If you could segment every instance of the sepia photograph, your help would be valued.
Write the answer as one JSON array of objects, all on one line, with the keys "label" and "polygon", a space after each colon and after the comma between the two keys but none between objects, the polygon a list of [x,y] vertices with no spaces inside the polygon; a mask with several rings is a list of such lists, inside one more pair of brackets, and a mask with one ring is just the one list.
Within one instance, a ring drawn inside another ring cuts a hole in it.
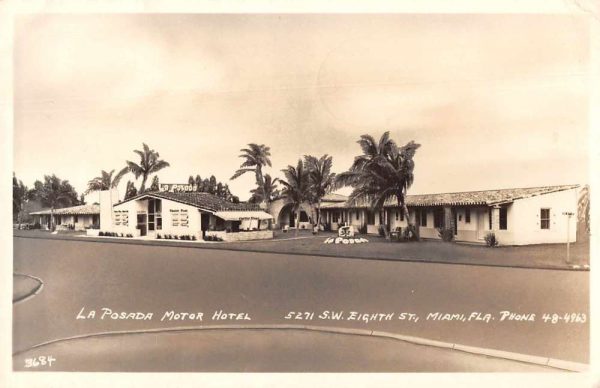
[{"label": "sepia photograph", "polygon": [[11,364],[12,373],[68,372],[191,373],[284,373],[288,379],[299,373],[449,373],[487,372],[566,375],[591,373],[591,265],[594,152],[591,147],[594,73],[593,36],[600,20],[592,2],[583,2],[562,13],[399,13],[173,12],[94,13],[28,12],[13,15],[12,56],[12,216],[12,275]]}]

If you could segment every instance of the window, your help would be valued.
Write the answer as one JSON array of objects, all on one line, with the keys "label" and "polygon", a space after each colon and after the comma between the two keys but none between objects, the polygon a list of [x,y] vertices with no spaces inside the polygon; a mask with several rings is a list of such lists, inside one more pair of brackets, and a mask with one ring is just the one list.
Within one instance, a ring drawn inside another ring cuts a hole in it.
[{"label": "window", "polygon": [[466,208],[465,211],[465,223],[470,223],[471,219],[471,215],[470,208]]},{"label": "window", "polygon": [[546,208],[542,208],[540,212],[540,225],[541,229],[550,229],[550,209]]},{"label": "window", "polygon": [[421,210],[420,215],[421,220],[420,225],[426,227],[427,225],[427,211],[425,210]]},{"label": "window", "polygon": [[399,219],[399,212],[397,209],[395,212],[395,220],[398,221]]},{"label": "window", "polygon": [[440,228],[444,227],[444,210],[442,209],[436,209],[434,212],[434,227],[436,228]]},{"label": "window", "polygon": [[332,222],[337,223],[338,221],[338,217],[339,215],[337,211],[332,213]]},{"label": "window", "polygon": [[488,222],[489,230],[492,230],[492,208],[489,208],[488,213]]},{"label": "window", "polygon": [[384,224],[383,218],[384,219],[383,215],[383,211],[380,211],[378,216],[379,220],[379,224],[382,225]]},{"label": "window", "polygon": [[74,223],[78,223],[78,215],[74,215]]},{"label": "window", "polygon": [[356,220],[359,220],[359,210],[357,210],[356,213]]},{"label": "window", "polygon": [[507,208],[505,207],[501,207],[499,210],[499,229],[502,230],[506,230],[507,228]]},{"label": "window", "polygon": [[404,221],[404,212],[402,211],[400,211],[400,221]]}]

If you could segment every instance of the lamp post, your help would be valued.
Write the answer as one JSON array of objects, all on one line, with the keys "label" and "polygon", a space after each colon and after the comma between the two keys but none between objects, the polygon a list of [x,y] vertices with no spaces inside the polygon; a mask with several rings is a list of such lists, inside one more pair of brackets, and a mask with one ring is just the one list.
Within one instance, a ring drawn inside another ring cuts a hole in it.
[{"label": "lamp post", "polygon": [[568,266],[570,263],[570,220],[571,218],[574,214],[574,212],[563,212],[562,214],[567,216],[567,257],[566,262]]}]

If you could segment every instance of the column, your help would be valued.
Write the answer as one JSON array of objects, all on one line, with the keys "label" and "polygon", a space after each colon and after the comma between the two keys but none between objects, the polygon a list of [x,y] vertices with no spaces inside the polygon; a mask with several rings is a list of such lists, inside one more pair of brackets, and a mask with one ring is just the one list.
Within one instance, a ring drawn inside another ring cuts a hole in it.
[{"label": "column", "polygon": [[443,208],[444,214],[444,227],[454,229],[454,219],[452,211],[452,209],[450,206],[446,206]]}]

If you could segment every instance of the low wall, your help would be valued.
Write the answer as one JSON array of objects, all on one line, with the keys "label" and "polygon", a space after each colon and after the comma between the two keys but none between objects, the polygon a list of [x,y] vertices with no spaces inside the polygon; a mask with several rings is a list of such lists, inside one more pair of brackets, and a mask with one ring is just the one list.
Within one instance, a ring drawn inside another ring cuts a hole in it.
[{"label": "low wall", "polygon": [[205,236],[213,236],[220,237],[224,241],[230,242],[233,241],[243,241],[254,240],[273,239],[273,230],[260,230],[258,231],[246,231],[234,232],[228,233],[224,231],[207,231]]}]

